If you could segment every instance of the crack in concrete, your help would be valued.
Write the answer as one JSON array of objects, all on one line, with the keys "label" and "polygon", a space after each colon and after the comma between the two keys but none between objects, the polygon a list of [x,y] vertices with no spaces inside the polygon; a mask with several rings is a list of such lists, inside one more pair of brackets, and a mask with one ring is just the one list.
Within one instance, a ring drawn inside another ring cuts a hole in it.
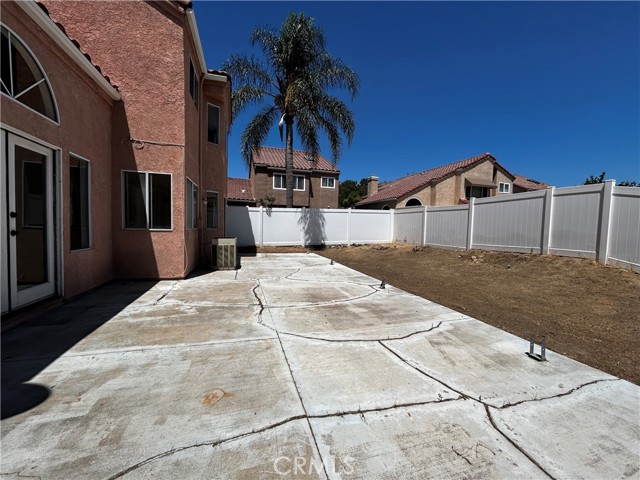
[{"label": "crack in concrete", "polygon": [[[307,422],[316,450],[321,461],[326,480],[329,479],[324,460],[320,451],[317,440],[310,421],[306,407],[304,403],[287,355],[279,333],[274,324],[274,329],[283,355],[295,389],[306,418]],[[263,289],[262,293],[267,300],[267,297]],[[257,286],[260,286],[259,281]]]},{"label": "crack in concrete", "polygon": [[[333,339],[321,337],[308,336],[291,332],[281,331],[278,330],[281,334],[310,340],[314,340],[333,343],[346,343],[371,342],[392,341],[405,339],[415,335],[429,332],[439,328],[443,322],[439,322],[436,326],[432,325],[429,329],[420,330],[404,335],[396,337],[389,337],[377,339],[378,338],[366,339],[359,338],[349,339]],[[268,328],[272,328],[265,325]],[[273,329],[271,330],[275,331],[277,330]]]},{"label": "crack in concrete", "polygon": [[498,427],[493,418],[490,411],[490,406],[486,404],[483,404],[485,409],[486,414],[492,427],[499,433],[515,448],[521,453],[531,462],[546,475],[553,480],[556,480],[535,458],[508,436]]},{"label": "crack in concrete", "polygon": [[309,418],[314,419],[319,419],[339,417],[354,415],[363,415],[367,413],[380,412],[392,410],[401,408],[405,408],[450,402],[454,401],[465,400],[464,396],[458,396],[460,397],[416,402],[412,402],[397,404],[385,407],[374,407],[367,409],[361,409],[322,414],[309,415]]},{"label": "crack in concrete", "polygon": [[[265,306],[261,298],[258,296],[257,291],[258,288],[261,288],[260,280],[258,278],[256,286],[252,289],[252,292],[258,302],[260,309],[259,313],[258,314],[260,320],[265,307]],[[257,323],[261,324],[261,320]]]},{"label": "crack in concrete", "polygon": [[156,306],[166,297],[170,294],[173,289],[177,286],[178,282],[179,281],[175,281],[166,292],[161,295],[161,296],[151,305]]}]

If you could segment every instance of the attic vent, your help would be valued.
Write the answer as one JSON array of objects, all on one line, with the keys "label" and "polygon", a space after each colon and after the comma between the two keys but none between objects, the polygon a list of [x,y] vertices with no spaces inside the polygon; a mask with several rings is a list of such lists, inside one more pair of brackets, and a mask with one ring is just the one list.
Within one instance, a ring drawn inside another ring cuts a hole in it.
[{"label": "attic vent", "polygon": [[212,268],[215,270],[231,270],[236,269],[237,263],[237,256],[236,237],[232,238],[223,238],[213,239],[211,244],[212,248],[211,252]]}]

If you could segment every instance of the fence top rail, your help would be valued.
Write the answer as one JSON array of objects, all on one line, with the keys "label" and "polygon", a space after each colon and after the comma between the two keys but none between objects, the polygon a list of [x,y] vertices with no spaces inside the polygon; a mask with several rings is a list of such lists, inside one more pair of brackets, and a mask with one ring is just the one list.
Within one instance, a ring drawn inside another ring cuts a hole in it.
[{"label": "fence top rail", "polygon": [[468,210],[469,206],[470,205],[456,205],[452,206],[428,206],[427,209],[430,212],[434,212],[457,211],[463,211]]},{"label": "fence top rail", "polygon": [[541,198],[545,196],[547,189],[542,190],[505,195],[502,195],[493,197],[477,198],[475,200],[475,204],[479,205],[497,203],[513,201],[519,201],[531,199]]},{"label": "fence top rail", "polygon": [[603,183],[599,184],[586,185],[578,186],[566,187],[554,188],[554,196],[573,195],[577,194],[590,193],[597,193],[603,191],[604,185],[606,184]]},{"label": "fence top rail", "polygon": [[613,189],[613,195],[616,196],[639,197],[640,197],[640,187],[635,187],[615,186]]},{"label": "fence top rail", "polygon": [[424,205],[418,205],[414,206],[410,206],[400,207],[396,209],[396,213],[399,213],[405,211],[414,211],[424,209]]}]

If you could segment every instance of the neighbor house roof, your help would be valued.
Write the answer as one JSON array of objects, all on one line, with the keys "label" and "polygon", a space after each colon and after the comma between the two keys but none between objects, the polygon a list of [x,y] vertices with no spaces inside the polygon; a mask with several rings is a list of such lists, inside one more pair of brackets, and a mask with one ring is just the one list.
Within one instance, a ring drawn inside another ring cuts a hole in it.
[{"label": "neighbor house roof", "polygon": [[417,189],[427,186],[430,182],[440,180],[450,175],[459,169],[466,169],[476,164],[488,159],[496,160],[489,152],[479,155],[421,172],[409,175],[401,178],[381,185],[377,193],[360,201],[357,205],[361,205],[400,198]]},{"label": "neighbor house roof", "polygon": [[253,191],[252,184],[250,179],[237,178],[233,178],[229,177],[227,180],[227,196],[228,200],[255,201],[255,197]]},{"label": "neighbor house roof", "polygon": [[538,181],[515,174],[514,173],[515,180],[513,181],[513,185],[525,189],[529,191],[547,189],[549,185]]},{"label": "neighbor house roof", "polygon": [[[255,166],[262,166],[285,169],[285,149],[272,147],[259,147],[252,150],[252,160]],[[293,166],[294,170],[316,170],[339,173],[339,170],[331,163],[325,159],[322,155],[318,155],[317,161],[313,162],[309,152],[298,150],[294,150],[293,155]]]}]

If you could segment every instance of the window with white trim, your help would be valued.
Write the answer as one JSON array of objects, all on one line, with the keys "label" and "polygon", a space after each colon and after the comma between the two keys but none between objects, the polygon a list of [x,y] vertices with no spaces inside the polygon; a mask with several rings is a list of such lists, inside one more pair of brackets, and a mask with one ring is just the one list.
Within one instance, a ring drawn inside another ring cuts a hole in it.
[{"label": "window with white trim", "polygon": [[499,185],[499,192],[502,193],[510,193],[510,188],[511,184],[510,183],[500,182]]},{"label": "window with white trim", "polygon": [[[286,189],[286,174],[273,174],[273,189]],[[298,175],[294,175],[293,178],[294,190],[299,191],[305,191],[305,176]]]},{"label": "window with white trim", "polygon": [[208,120],[207,135],[207,139],[209,143],[219,144],[220,111],[221,110],[217,106],[207,103],[207,114]]},{"label": "window with white trim", "polygon": [[199,85],[197,72],[195,68],[192,60],[190,58],[189,65],[189,91],[195,105],[198,106],[198,93],[199,95],[198,89]]},{"label": "window with white trim", "polygon": [[198,188],[196,184],[187,178],[186,185],[185,197],[186,203],[186,213],[185,217],[187,229],[193,229],[197,228],[198,204]]},{"label": "window with white trim", "polygon": [[335,178],[333,177],[321,177],[321,188],[327,188],[334,189],[335,187]]},{"label": "window with white trim", "polygon": [[58,114],[50,84],[38,62],[23,43],[21,39],[3,25],[1,29],[1,43],[0,58],[1,64],[0,87],[1,92],[40,114],[56,122],[58,121]]},{"label": "window with white trim", "polygon": [[71,155],[70,158],[70,179],[69,183],[70,191],[70,250],[77,250],[91,248],[90,204],[90,166],[89,162]]},{"label": "window with white trim", "polygon": [[123,185],[123,225],[125,229],[171,230],[171,174],[130,171],[123,171],[122,179]]},{"label": "window with white trim", "polygon": [[218,193],[211,191],[207,191],[207,223],[206,228],[211,229],[218,228]]}]

